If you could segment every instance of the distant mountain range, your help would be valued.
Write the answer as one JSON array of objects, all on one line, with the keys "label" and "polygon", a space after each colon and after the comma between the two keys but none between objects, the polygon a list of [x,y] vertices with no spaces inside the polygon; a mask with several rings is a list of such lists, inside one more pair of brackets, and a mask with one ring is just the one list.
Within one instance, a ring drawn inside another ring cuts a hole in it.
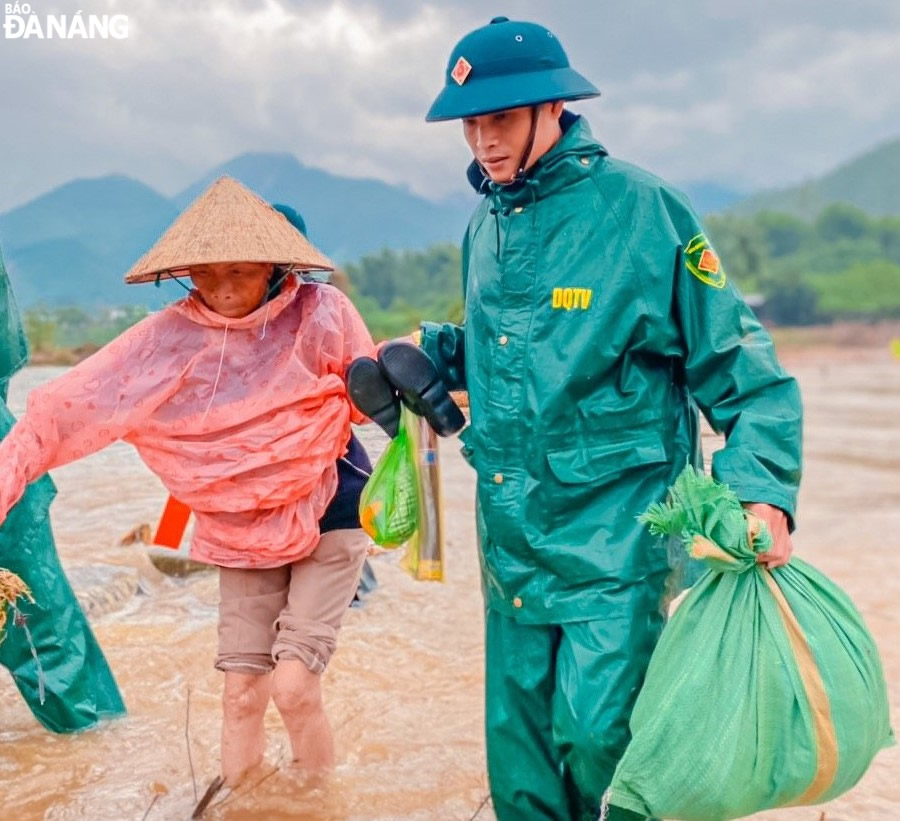
[{"label": "distant mountain range", "polygon": [[[170,199],[143,183],[123,175],[74,180],[0,216],[0,245],[21,306],[150,304],[154,308],[182,292],[176,284],[166,282],[158,291],[151,286],[124,286],[121,276],[148,249],[183,208],[213,180],[224,173],[233,176],[270,201],[290,204],[303,214],[314,242],[340,264],[384,248],[421,249],[438,242],[459,242],[476,201],[474,193],[437,202],[418,196],[405,188],[376,180],[347,178],[305,165],[289,154],[245,153],[215,168]],[[765,209],[783,211],[811,218],[830,202],[850,202],[872,212],[900,214],[900,139],[875,149],[821,178],[797,187],[745,197],[739,192],[704,180],[681,185],[701,214],[723,211],[746,214]]]},{"label": "distant mountain range", "polygon": [[729,211],[739,215],[747,215],[765,210],[786,213],[807,219],[815,218],[828,204],[839,202],[855,205],[873,214],[882,215],[900,215],[900,138],[882,145],[849,161],[823,176],[789,188],[758,193],[734,205]]},{"label": "distant mountain range", "polygon": [[304,216],[313,242],[335,260],[344,263],[385,247],[419,249],[442,241],[460,242],[476,200],[475,192],[470,198],[437,203],[416,195],[403,187],[376,180],[343,177],[301,164],[293,155],[248,153],[215,168],[173,198],[178,210],[183,209],[213,181],[223,174],[232,176],[269,201],[292,205]]},{"label": "distant mountain range", "polygon": [[142,183],[120,174],[103,178],[74,180],[0,216],[0,243],[19,306],[36,304],[89,306],[160,302],[171,298],[178,286],[168,282],[164,292],[138,294],[136,286],[125,286],[122,275],[152,244],[178,214],[176,204]]},{"label": "distant mountain range", "polygon": [[346,178],[303,165],[290,154],[245,154],[211,170],[185,190],[170,199],[141,182],[122,175],[72,181],[0,216],[0,244],[19,304],[73,305],[161,304],[182,291],[177,284],[165,283],[159,291],[122,284],[123,273],[156,241],[173,219],[213,180],[228,173],[271,202],[289,203],[302,213],[314,243],[341,264],[387,247],[421,249],[438,242],[459,242],[476,201],[475,194],[434,203],[401,187],[375,180]]},{"label": "distant mountain range", "polygon": [[710,182],[688,182],[680,185],[680,189],[688,196],[695,210],[701,215],[720,212],[728,208],[743,199],[747,195],[739,191]]}]

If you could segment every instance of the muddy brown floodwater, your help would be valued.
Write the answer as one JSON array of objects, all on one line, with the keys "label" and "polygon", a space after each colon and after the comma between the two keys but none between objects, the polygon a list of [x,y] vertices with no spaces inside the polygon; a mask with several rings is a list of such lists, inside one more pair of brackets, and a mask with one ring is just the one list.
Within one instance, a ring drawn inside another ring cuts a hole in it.
[{"label": "muddy brown floodwater", "polygon": [[[190,746],[200,792],[218,771],[220,675],[211,668],[216,638],[216,582],[214,574],[196,574],[184,580],[151,578],[139,547],[117,547],[120,536],[141,522],[156,522],[167,494],[127,445],[119,445],[53,473],[60,492],[51,512],[59,550],[75,584],[89,601],[101,601],[91,620],[128,702],[129,716],[79,736],[54,736],[36,725],[5,672],[0,672],[0,807],[9,819],[141,819],[152,803],[149,819],[187,819],[194,797],[185,733],[187,699],[190,687]],[[235,793],[206,814],[209,819],[389,820],[494,818],[488,805],[479,810],[487,793],[482,728],[482,614],[473,522],[473,477],[452,440],[441,447],[447,547],[447,581],[443,584],[413,582],[399,567],[395,553],[376,558],[373,563],[381,586],[362,609],[349,611],[337,653],[326,674],[327,707],[335,729],[339,764],[328,784],[312,787],[299,784],[282,767],[288,748],[274,707],[268,712],[270,778]],[[842,358],[825,352],[786,359],[802,385],[806,407],[805,476],[795,550],[843,586],[861,609],[881,648],[895,718],[900,704],[900,362],[875,351]],[[818,821],[824,809],[828,821],[884,821],[900,817],[900,747],[884,751],[855,790],[826,807],[772,811],[756,816],[758,821]],[[27,391],[61,370],[33,367],[13,379],[10,405],[20,414]],[[376,455],[385,442],[378,432],[364,428],[362,437]],[[122,595],[97,595],[115,587]]]}]

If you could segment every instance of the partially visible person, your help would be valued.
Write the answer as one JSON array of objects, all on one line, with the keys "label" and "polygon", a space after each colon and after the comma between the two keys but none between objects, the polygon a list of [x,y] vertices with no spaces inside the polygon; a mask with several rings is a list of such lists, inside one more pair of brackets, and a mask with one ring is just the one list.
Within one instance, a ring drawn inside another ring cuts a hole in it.
[{"label": "partially visible person", "polygon": [[[102,720],[124,715],[126,709],[112,674],[83,612],[69,584],[56,551],[48,510],[57,491],[48,475],[31,484],[14,506],[0,515],[0,567],[18,575],[30,589],[31,597],[18,597],[15,612],[8,612],[4,628],[0,628],[0,665],[6,668],[36,719],[51,732],[64,733],[88,729]],[[26,341],[4,263],[0,256],[0,441],[1,454],[16,421],[6,405],[10,378],[27,362]],[[15,464],[0,454],[0,483],[14,472]]]}]

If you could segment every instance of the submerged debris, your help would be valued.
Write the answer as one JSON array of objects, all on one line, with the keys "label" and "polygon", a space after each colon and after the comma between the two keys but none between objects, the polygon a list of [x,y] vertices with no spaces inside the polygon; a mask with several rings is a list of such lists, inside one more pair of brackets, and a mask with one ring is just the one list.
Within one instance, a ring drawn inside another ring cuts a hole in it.
[{"label": "submerged debris", "polygon": [[213,799],[223,787],[225,782],[222,776],[218,776],[212,781],[207,790],[196,806],[191,816],[191,819],[197,819],[202,818],[206,810],[209,806]]},{"label": "submerged debris", "polygon": [[15,608],[17,600],[21,597],[33,603],[34,601],[30,590],[25,582],[16,574],[0,567],[0,642],[3,641],[8,609],[11,607]]}]

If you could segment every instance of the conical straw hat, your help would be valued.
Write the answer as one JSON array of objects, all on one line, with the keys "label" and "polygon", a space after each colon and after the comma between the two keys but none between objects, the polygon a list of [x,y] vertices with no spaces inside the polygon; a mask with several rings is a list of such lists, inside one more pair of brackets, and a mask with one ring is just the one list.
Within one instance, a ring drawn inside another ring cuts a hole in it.
[{"label": "conical straw hat", "polygon": [[159,276],[188,276],[187,266],[229,262],[257,262],[287,265],[300,270],[334,270],[334,264],[320,252],[282,215],[257,195],[231,177],[223,176],[218,179],[179,216],[157,242],[134,266],[126,275],[125,281],[130,284],[152,282]]}]

